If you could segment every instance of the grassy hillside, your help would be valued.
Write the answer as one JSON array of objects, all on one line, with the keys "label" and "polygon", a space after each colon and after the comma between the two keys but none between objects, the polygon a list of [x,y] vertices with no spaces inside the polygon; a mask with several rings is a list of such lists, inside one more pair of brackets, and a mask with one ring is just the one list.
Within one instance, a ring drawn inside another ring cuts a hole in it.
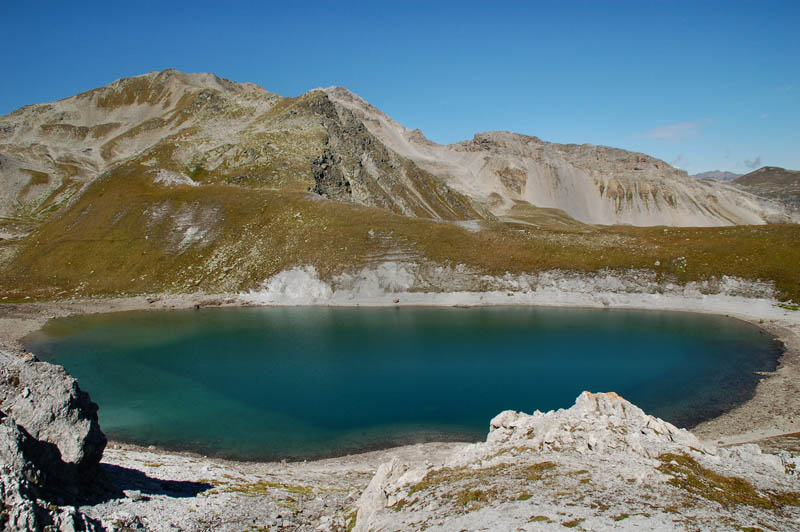
[{"label": "grassy hillside", "polygon": [[315,265],[323,278],[354,270],[400,251],[408,257],[452,266],[463,264],[485,274],[532,272],[554,269],[588,272],[604,269],[643,269],[682,282],[726,275],[775,281],[783,297],[800,301],[800,225],[743,226],[722,228],[678,228],[598,227],[574,223],[556,211],[520,206],[516,221],[478,221],[482,229],[474,233],[454,222],[400,216],[387,210],[328,200],[307,192],[244,187],[222,183],[199,186],[158,186],[143,167],[131,163],[95,182],[72,206],[15,245],[13,259],[7,259],[0,278],[0,296],[13,300],[95,295],[238,291],[257,287],[264,279],[295,265]]}]

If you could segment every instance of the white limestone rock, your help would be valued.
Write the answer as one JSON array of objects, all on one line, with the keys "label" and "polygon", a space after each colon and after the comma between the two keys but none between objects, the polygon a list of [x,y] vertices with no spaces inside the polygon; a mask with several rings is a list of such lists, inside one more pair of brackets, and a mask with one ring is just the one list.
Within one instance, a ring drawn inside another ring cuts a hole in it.
[{"label": "white limestone rock", "polygon": [[[781,504],[777,494],[800,490],[800,481],[787,465],[792,458],[762,454],[757,446],[741,446],[723,450],[704,444],[689,432],[648,414],[616,394],[583,392],[572,408],[530,415],[511,411],[500,412],[491,422],[487,441],[462,447],[437,464],[404,463],[396,459],[382,465],[357,503],[356,532],[391,530],[545,530],[580,526],[588,530],[685,530],[687,526],[719,530],[735,530],[760,522],[779,529],[791,528],[800,516],[800,508]],[[754,503],[733,492],[723,505],[715,499],[714,475],[738,476],[756,500],[773,501],[768,504]],[[710,489],[706,494],[684,480],[693,474]]]},{"label": "white limestone rock", "polygon": [[77,381],[60,366],[38,361],[32,356],[22,358],[0,352],[0,410],[11,417],[34,438],[57,446],[63,461],[74,466],[79,473],[91,470],[99,463],[107,440],[98,425],[97,406],[78,386]]}]

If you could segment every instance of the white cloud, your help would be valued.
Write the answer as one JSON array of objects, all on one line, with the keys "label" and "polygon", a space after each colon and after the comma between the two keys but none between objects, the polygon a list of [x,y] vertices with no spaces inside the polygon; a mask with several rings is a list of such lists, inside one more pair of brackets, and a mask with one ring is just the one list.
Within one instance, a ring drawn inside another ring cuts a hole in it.
[{"label": "white cloud", "polygon": [[655,128],[644,132],[636,137],[656,140],[677,141],[687,137],[695,136],[699,134],[701,129],[711,123],[711,119],[704,119],[690,122],[683,122]]}]

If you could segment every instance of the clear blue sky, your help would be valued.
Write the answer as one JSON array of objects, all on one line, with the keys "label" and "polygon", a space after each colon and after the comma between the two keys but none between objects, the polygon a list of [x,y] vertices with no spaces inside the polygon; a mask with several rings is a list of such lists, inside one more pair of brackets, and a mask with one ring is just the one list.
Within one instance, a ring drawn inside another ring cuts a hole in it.
[{"label": "clear blue sky", "polygon": [[292,96],[318,86],[344,85],[408,127],[421,129],[433,141],[448,143],[469,138],[476,132],[499,129],[534,135],[553,142],[602,144],[648,153],[692,172],[717,169],[745,172],[751,167],[771,165],[800,169],[800,1],[770,2],[691,2],[638,0],[629,2],[418,2],[414,1],[244,2],[192,1],[0,2],[4,29],[0,34],[0,115],[26,104],[58,99],[129,76],[170,67],[189,72],[211,72],[235,81],[251,81],[281,95]]}]

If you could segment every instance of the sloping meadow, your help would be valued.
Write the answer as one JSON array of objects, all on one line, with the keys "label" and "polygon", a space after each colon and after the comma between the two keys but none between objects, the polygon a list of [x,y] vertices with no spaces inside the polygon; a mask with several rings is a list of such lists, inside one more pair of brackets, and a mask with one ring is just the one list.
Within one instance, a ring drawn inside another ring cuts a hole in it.
[{"label": "sloping meadow", "polygon": [[779,299],[800,301],[800,226],[793,224],[712,228],[684,228],[569,225],[530,222],[474,221],[469,224],[403,216],[382,209],[329,200],[312,193],[237,186],[233,184],[181,185],[164,186],[155,182],[155,174],[139,164],[122,165],[92,184],[70,207],[20,241],[4,245],[8,257],[0,278],[0,289],[6,301],[49,298],[204,291],[208,293],[239,292],[254,289],[271,276],[297,266],[314,266],[324,281],[400,255],[404,260],[465,268],[480,275],[497,276],[555,270],[582,272],[641,270],[678,284],[731,276],[774,283]]}]

